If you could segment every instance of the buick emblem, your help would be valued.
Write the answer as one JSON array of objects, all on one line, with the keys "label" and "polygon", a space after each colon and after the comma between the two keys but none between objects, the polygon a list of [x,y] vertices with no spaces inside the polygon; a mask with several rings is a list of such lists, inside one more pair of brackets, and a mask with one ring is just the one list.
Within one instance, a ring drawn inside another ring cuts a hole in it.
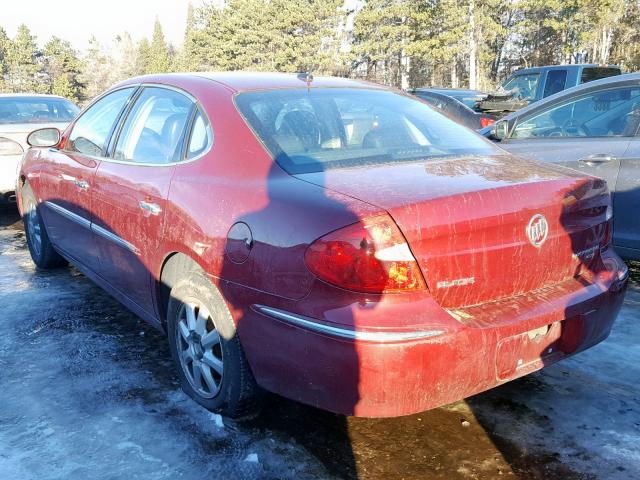
[{"label": "buick emblem", "polygon": [[534,247],[539,247],[546,241],[549,229],[547,221],[545,217],[541,214],[535,214],[531,219],[526,229],[526,232],[530,242]]}]

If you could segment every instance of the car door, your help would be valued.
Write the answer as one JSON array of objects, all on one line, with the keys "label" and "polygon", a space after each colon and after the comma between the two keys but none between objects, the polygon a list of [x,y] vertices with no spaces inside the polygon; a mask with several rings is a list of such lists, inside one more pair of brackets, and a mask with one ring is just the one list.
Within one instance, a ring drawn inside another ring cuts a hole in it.
[{"label": "car door", "polygon": [[109,158],[104,160],[97,169],[93,194],[93,204],[94,212],[93,229],[96,234],[100,260],[100,275],[118,291],[146,313],[155,316],[155,307],[152,298],[153,267],[161,262],[159,247],[162,234],[165,206],[175,165],[182,158],[185,133],[194,108],[194,102],[189,96],[176,90],[154,86],[144,86],[120,126],[110,148]]},{"label": "car door", "polygon": [[39,194],[43,205],[42,212],[48,235],[56,247],[62,250],[77,261],[92,269],[96,269],[98,264],[96,247],[91,229],[92,214],[91,193],[95,175],[105,151],[107,143],[121,113],[134,92],[135,87],[128,87],[114,91],[99,99],[82,114],[74,124],[61,149],[49,149],[46,153],[48,162],[42,170]]},{"label": "car door", "polygon": [[640,103],[640,87],[605,88],[582,94],[566,97],[516,119],[513,127],[507,140],[502,142],[501,146],[512,153],[542,161],[563,165],[587,174],[605,179],[611,190],[615,188],[621,161],[627,154],[630,142],[637,128],[637,124],[632,113]]},{"label": "car door", "polygon": [[640,136],[631,139],[629,148],[620,163],[620,171],[615,186],[615,190],[613,198],[614,204],[614,233],[613,242],[616,249],[623,257],[640,260]]}]

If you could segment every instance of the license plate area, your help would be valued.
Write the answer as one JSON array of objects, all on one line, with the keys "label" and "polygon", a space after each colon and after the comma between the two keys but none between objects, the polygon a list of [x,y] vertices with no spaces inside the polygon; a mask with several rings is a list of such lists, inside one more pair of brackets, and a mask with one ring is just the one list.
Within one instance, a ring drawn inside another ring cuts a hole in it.
[{"label": "license plate area", "polygon": [[505,338],[498,342],[496,361],[497,376],[499,380],[506,380],[524,375],[543,367],[546,359],[550,363],[557,360],[557,356],[563,356],[561,341],[563,326],[563,322],[556,322],[515,336]]}]

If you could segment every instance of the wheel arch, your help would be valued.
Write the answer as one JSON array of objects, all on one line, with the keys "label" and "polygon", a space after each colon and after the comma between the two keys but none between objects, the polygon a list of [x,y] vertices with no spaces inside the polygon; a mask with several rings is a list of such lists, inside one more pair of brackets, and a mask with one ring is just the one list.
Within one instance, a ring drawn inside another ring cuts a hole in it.
[{"label": "wheel arch", "polygon": [[157,308],[162,326],[166,329],[167,313],[170,297],[170,292],[177,281],[191,271],[198,271],[206,272],[205,268],[201,265],[197,259],[183,252],[175,251],[166,255],[163,261],[156,287],[156,300]]}]

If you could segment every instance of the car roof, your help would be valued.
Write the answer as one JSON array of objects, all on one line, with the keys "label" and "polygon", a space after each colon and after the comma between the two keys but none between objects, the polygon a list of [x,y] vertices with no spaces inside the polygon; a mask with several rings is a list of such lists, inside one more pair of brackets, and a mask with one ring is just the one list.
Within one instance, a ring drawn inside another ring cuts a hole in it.
[{"label": "car roof", "polygon": [[416,91],[420,91],[440,93],[448,92],[455,93],[479,93],[479,94],[483,93],[482,91],[473,89],[450,88],[442,87],[420,87],[413,90]]},{"label": "car roof", "polygon": [[61,99],[71,101],[71,100],[61,96],[48,94],[28,93],[0,93],[0,98],[40,98]]},{"label": "car roof", "polygon": [[[304,74],[288,73],[254,72],[232,71],[230,72],[212,72],[165,74],[149,75],[133,78],[122,83],[127,84],[150,82],[162,83],[166,81],[178,79],[201,78],[207,79],[222,85],[235,92],[251,90],[278,89],[307,87]],[[320,76],[314,76],[308,87],[313,88],[331,87],[338,88],[370,88],[385,89],[386,87],[365,81],[338,77]]]},{"label": "car roof", "polygon": [[540,72],[544,70],[556,70],[561,69],[565,70],[569,69],[588,68],[615,68],[620,69],[619,65],[610,64],[612,65],[594,64],[565,64],[561,65],[549,65],[533,67],[519,69],[513,72],[510,76],[517,75]]},{"label": "car roof", "polygon": [[620,84],[624,84],[638,82],[640,85],[640,72],[613,76],[580,84],[580,85],[564,90],[533,103],[502,118],[509,121],[512,119],[544,106],[555,101],[559,98],[568,97],[578,94],[584,91],[594,90],[601,86],[614,86]]}]

